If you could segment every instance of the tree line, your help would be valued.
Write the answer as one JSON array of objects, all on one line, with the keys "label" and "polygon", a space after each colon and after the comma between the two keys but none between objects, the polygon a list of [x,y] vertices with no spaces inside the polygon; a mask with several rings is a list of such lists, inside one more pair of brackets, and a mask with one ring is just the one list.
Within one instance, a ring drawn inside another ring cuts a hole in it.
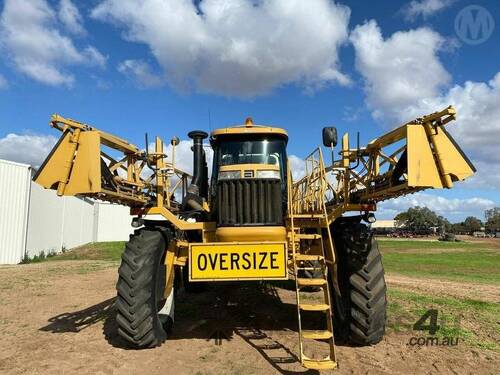
[{"label": "tree line", "polygon": [[485,211],[485,218],[484,222],[479,218],[472,216],[467,217],[463,222],[455,223],[450,223],[447,219],[442,216],[438,215],[433,211],[426,207],[415,206],[404,212],[398,214],[395,219],[399,224],[407,230],[418,232],[424,232],[434,228],[438,231],[442,231],[452,233],[466,233],[471,234],[474,232],[484,230],[487,232],[500,232],[500,207],[496,207]]}]

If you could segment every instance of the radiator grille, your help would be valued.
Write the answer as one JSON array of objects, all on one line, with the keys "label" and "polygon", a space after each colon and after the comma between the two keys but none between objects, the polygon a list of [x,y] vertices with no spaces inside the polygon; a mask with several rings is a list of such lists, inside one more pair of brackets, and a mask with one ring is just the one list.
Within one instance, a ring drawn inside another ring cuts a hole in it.
[{"label": "radiator grille", "polygon": [[282,225],[283,221],[281,186],[281,181],[276,179],[235,179],[233,180],[223,180],[218,182],[217,189],[217,200],[218,226]]}]

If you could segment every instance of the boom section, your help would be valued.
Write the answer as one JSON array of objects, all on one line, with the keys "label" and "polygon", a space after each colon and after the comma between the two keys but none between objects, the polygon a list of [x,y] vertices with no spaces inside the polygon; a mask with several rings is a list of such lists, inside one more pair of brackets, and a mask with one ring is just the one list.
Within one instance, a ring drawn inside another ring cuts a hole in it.
[{"label": "boom section", "polygon": [[49,125],[62,132],[62,135],[34,177],[34,181],[46,188],[56,190],[58,195],[63,196],[81,195],[137,208],[149,206],[165,207],[174,212],[179,208],[179,202],[174,198],[184,196],[189,174],[175,167],[175,147],[179,140],[172,140],[171,157],[167,162],[163,141],[156,136],[153,152],[142,150],[125,140],[82,123],[53,114]]},{"label": "boom section", "polygon": [[375,204],[380,201],[430,188],[452,188],[455,182],[464,180],[474,174],[476,169],[444,126],[456,119],[456,111],[451,105],[443,110],[413,120],[373,140],[363,147],[351,148],[348,133],[344,134],[341,141],[341,148],[337,160],[331,147],[332,162],[329,166],[325,166],[323,154],[319,148],[305,158],[306,175],[292,185],[290,208],[297,214],[310,214],[321,213],[323,205],[327,206],[329,219],[333,220],[346,211],[375,211]]}]

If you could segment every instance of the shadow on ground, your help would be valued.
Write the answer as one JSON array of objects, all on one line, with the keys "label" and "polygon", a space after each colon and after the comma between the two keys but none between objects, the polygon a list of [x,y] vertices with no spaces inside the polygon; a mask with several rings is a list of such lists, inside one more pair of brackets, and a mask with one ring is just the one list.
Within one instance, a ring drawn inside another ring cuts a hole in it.
[{"label": "shadow on ground", "polygon": [[[286,282],[242,282],[238,283],[222,283],[212,284],[204,293],[194,294],[179,291],[176,298],[175,327],[168,340],[176,340],[194,338],[212,341],[219,346],[225,341],[231,341],[235,335],[240,337],[258,352],[279,372],[285,374],[313,374],[317,371],[307,371],[291,372],[284,369],[282,365],[300,362],[297,356],[285,345],[269,336],[265,331],[289,331],[297,335],[297,313],[295,304],[282,302],[278,294],[277,287],[292,290],[294,286]],[[103,333],[108,343],[114,347],[128,350],[133,349],[117,335],[117,327],[114,304],[116,298],[109,298],[103,302],[75,312],[68,312],[49,318],[49,324],[39,330],[57,333],[71,332],[77,333],[103,320]],[[277,357],[272,355],[277,348],[282,355]]]},{"label": "shadow on ground", "polygon": [[116,297],[110,298],[102,302],[79,311],[63,313],[53,317],[49,318],[49,324],[41,328],[39,330],[53,333],[78,332],[108,318],[112,315],[114,315],[114,304]]}]

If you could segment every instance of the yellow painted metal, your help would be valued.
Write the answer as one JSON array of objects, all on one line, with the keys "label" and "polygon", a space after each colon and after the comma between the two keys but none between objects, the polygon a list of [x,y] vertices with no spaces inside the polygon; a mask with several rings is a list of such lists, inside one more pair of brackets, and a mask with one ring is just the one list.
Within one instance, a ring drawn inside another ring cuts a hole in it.
[{"label": "yellow painted metal", "polygon": [[327,370],[332,370],[336,368],[337,368],[337,366],[336,362],[331,360],[328,358],[320,360],[303,359],[302,363],[305,367],[309,369],[322,371]]},{"label": "yellow painted metal", "polygon": [[224,165],[219,168],[219,172],[234,171],[240,171],[242,177],[245,171],[250,171],[254,174],[252,175],[256,177],[257,171],[279,171],[280,169],[279,165],[267,164],[258,164],[251,163],[247,164],[242,164]]},{"label": "yellow painted metal", "polygon": [[191,243],[189,249],[190,275],[190,281],[202,281],[255,280],[282,279],[287,279],[287,247],[285,242],[234,242],[232,243],[211,243],[201,244]]},{"label": "yellow painted metal", "polygon": [[[89,125],[54,114],[50,122],[53,127],[63,132],[61,138],[40,168],[34,179],[38,183],[45,188],[57,190],[59,195],[83,195],[130,206],[139,215],[160,214],[182,230],[203,230],[204,238],[215,237],[207,233],[216,229],[213,223],[191,223],[176,217],[180,204],[174,202],[175,193],[180,189],[183,196],[190,175],[176,168],[174,164],[165,160],[163,141],[157,137],[155,141],[155,152],[147,153],[121,138],[96,129]],[[101,146],[106,146],[125,155],[120,159],[116,160],[103,151]],[[149,177],[145,177],[148,165],[152,168]],[[171,183],[171,177],[176,177],[178,182]],[[175,144],[172,150],[172,158],[175,151]],[[204,208],[208,206],[204,201]]]},{"label": "yellow painted metal", "polygon": [[169,210],[165,207],[158,207],[153,207],[149,208],[139,211],[144,215],[160,215],[166,219],[173,224],[173,225],[181,230],[208,230],[215,231],[216,223],[214,222],[188,222],[184,220],[179,219],[173,212]]},{"label": "yellow painted metal", "polygon": [[324,340],[328,339],[332,337],[332,332],[325,330],[303,330],[302,333],[303,338],[310,339],[320,340]]},{"label": "yellow painted metal", "polygon": [[433,152],[429,144],[425,128],[420,126],[407,126],[408,171],[408,186],[419,187],[425,186],[426,187],[442,188],[443,187],[440,174],[435,162]]},{"label": "yellow painted metal", "polygon": [[98,133],[94,131],[87,132],[81,132],[78,141],[78,151],[74,159],[71,171],[71,176],[67,185],[63,192],[64,195],[73,195],[85,193],[99,193],[101,190],[101,169],[99,153],[100,149],[100,138]]},{"label": "yellow painted metal", "polygon": [[302,278],[298,278],[297,282],[300,287],[307,286],[322,286],[326,285],[327,281],[323,279],[318,279]]},{"label": "yellow painted metal", "polygon": [[451,188],[454,182],[466,179],[474,173],[475,169],[460,148],[446,131],[444,126],[455,119],[456,111],[451,106],[443,110],[411,121],[370,142],[367,146],[354,149],[350,149],[348,135],[344,136],[342,140],[341,158],[325,169],[328,175],[327,179],[331,186],[330,198],[327,198],[329,209],[328,218],[332,220],[350,210],[351,201],[369,204],[429,188]]},{"label": "yellow painted metal", "polygon": [[71,131],[65,131],[56,145],[34,177],[34,181],[43,187],[49,189],[53,189],[57,190],[60,183],[67,183],[67,172],[64,166],[67,160],[72,160],[74,153],[72,149],[71,139],[72,135]]},{"label": "yellow painted metal", "polygon": [[453,182],[464,180],[474,174],[476,170],[452,138],[443,127],[431,127],[427,122],[426,128],[434,148],[435,153],[439,170],[443,179],[443,185],[449,188],[453,187]]},{"label": "yellow painted metal", "polygon": [[[102,143],[107,146],[118,150],[125,153],[136,153],[140,150],[134,145],[121,138],[99,130],[100,135],[102,139]],[[65,118],[57,114],[53,114],[49,125],[59,130],[64,131],[68,129],[78,129],[82,131],[87,131],[98,130],[91,126],[74,120]]]},{"label": "yellow painted metal", "polygon": [[258,125],[254,125],[252,122],[251,126],[246,125],[242,125],[231,127],[217,129],[211,132],[212,137],[216,138],[221,135],[238,135],[245,134],[249,135],[262,134],[267,134],[271,135],[273,134],[287,137],[288,135],[286,131],[281,128]]},{"label": "yellow painted metal", "polygon": [[262,226],[260,227],[221,227],[217,228],[215,233],[217,241],[222,242],[241,242],[264,241],[286,241],[286,228],[283,226]]},{"label": "yellow painted metal", "polygon": [[167,249],[164,262],[165,266],[165,277],[166,283],[164,291],[164,299],[168,298],[174,286],[174,280],[175,276],[174,267],[177,255],[176,252],[177,249],[175,241],[171,241]]}]

